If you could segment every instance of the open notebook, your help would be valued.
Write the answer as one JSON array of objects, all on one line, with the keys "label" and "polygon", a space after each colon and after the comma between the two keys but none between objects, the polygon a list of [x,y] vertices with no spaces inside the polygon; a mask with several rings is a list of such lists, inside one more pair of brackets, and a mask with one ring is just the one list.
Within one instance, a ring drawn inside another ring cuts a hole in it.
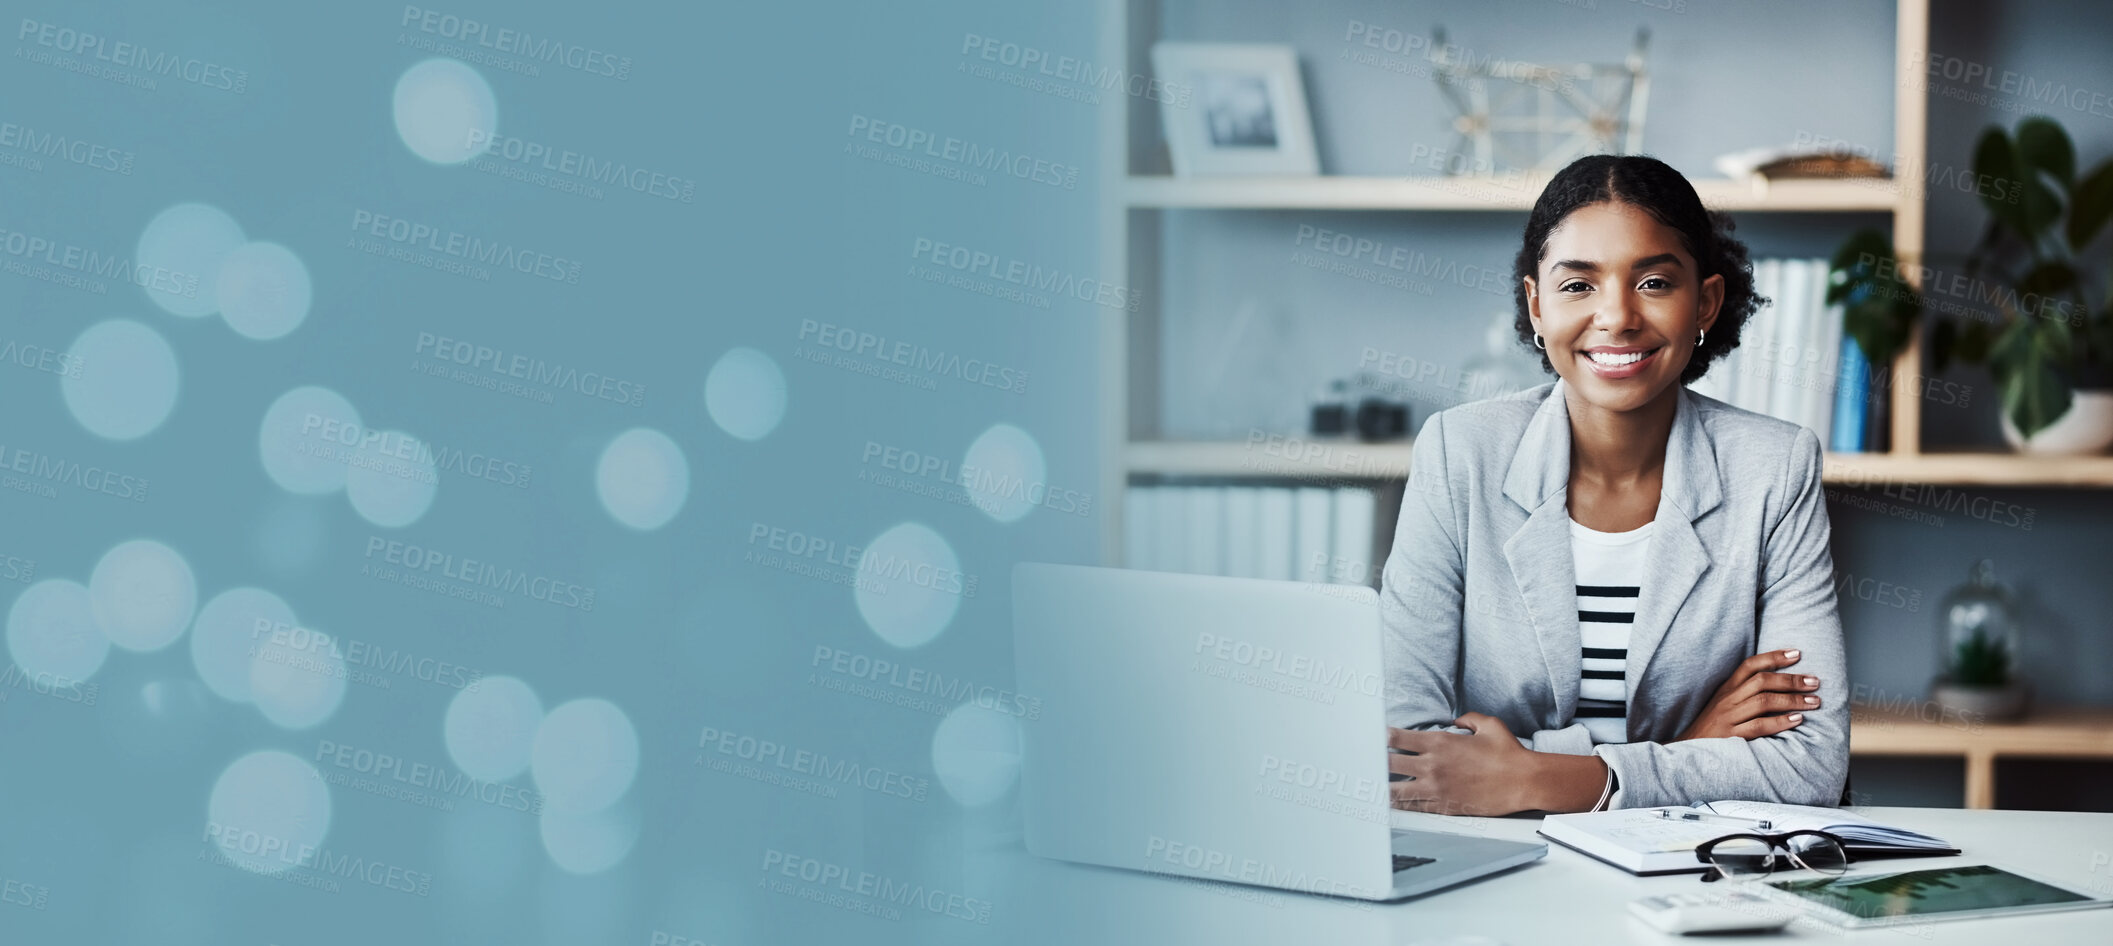
[{"label": "open notebook", "polygon": [[1722,801],[1688,808],[1671,807],[1665,810],[1702,812],[1771,823],[1766,830],[1720,820],[1679,821],[1660,818],[1657,808],[1624,809],[1604,812],[1550,815],[1544,818],[1539,833],[1546,838],[1633,873],[1647,874],[1703,871],[1708,867],[1696,859],[1693,848],[1712,838],[1741,833],[1779,834],[1799,830],[1822,830],[1840,837],[1852,858],[1883,856],[1934,856],[1961,853],[1945,840],[1863,819],[1842,809],[1742,801]]}]

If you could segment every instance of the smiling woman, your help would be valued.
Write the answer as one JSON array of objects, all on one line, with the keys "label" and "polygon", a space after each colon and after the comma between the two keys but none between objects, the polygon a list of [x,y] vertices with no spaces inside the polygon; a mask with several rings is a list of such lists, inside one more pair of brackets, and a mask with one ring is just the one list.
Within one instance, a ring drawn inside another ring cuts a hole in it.
[{"label": "smiling woman", "polygon": [[1515,264],[1518,332],[1559,380],[1523,392],[1442,411],[1428,420],[1413,446],[1412,475],[1382,581],[1392,799],[1396,807],[1476,815],[1680,804],[1732,798],[1834,805],[1846,778],[1848,733],[1844,656],[1833,588],[1817,436],[1801,427],[1695,394],[1686,388],[1738,342],[1740,330],[1757,305],[1747,254],[1726,216],[1705,210],[1688,181],[1655,158],[1599,155],[1580,159],[1553,178],[1533,208]]}]

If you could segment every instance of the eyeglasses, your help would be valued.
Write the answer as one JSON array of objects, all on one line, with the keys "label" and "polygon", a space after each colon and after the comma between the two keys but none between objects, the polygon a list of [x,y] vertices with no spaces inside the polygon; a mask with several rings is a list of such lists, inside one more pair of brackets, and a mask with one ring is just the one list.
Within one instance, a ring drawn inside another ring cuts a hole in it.
[{"label": "eyeglasses", "polygon": [[1779,834],[1735,834],[1713,839],[1695,848],[1698,860],[1715,868],[1715,872],[1705,872],[1701,879],[1707,883],[1726,878],[1741,881],[1767,875],[1773,870],[1780,851],[1798,868],[1831,875],[1844,874],[1848,868],[1848,856],[1840,838],[1822,831],[1802,830]]}]

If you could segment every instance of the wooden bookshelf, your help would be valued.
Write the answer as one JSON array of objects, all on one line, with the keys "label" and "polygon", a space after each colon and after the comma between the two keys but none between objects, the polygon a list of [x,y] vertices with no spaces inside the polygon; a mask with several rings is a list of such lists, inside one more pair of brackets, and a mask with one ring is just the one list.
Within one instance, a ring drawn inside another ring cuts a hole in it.
[{"label": "wooden bookshelf", "polygon": [[2113,455],[2077,456],[2034,456],[2006,453],[1974,452],[1916,452],[1896,451],[1889,453],[1827,454],[1824,477],[1828,483],[1851,485],[1917,484],[2001,487],[2113,488]]},{"label": "wooden bookshelf", "polygon": [[[1136,173],[1129,145],[1133,127],[1157,120],[1156,102],[1132,102],[1102,112],[1102,166],[1110,169],[1101,196],[1102,269],[1129,285],[1151,287],[1162,281],[1159,216],[1175,210],[1426,212],[1526,212],[1546,181],[1526,174],[1473,178],[1316,176],[1312,177],[1192,178]],[[1407,476],[1408,443],[1366,444],[1305,438],[1328,446],[1318,459],[1280,456],[1243,442],[1172,442],[1132,433],[1148,426],[1163,354],[1153,339],[1160,313],[1101,313],[1100,419],[1104,433],[1103,496],[1119,497],[1134,478],[1163,476],[1382,482]],[[1922,450],[1920,384],[1924,356],[1917,332],[1892,365],[1887,407],[1890,450],[1880,453],[1827,455],[1824,476],[1831,485],[1882,489],[1901,486],[2113,488],[2113,456],[2045,457],[1993,452],[1929,452]],[[1894,246],[1905,278],[1914,278],[1924,251],[1925,197],[1921,176],[1911,173],[1900,179],[1786,181],[1699,179],[1694,183],[1706,204],[1732,212],[1890,214]],[[1927,67],[1930,0],[1898,0],[1896,7],[1894,129],[1896,167],[1926,168],[1928,104],[1920,70]],[[1155,0],[1102,0],[1101,62],[1119,62],[1135,73],[1150,73],[1149,46],[1158,38],[1160,6]],[[1122,502],[1102,503],[1102,560],[1121,563]]]},{"label": "wooden bookshelf", "polygon": [[1965,763],[1965,807],[1972,809],[1994,808],[1997,790],[1995,764],[1998,757],[2113,759],[2113,708],[2053,708],[2037,711],[2019,722],[1989,723],[1942,714],[1920,703],[1908,710],[1854,707],[1851,720],[1851,755],[1910,757],[1961,757]]},{"label": "wooden bookshelf", "polygon": [[[1242,441],[1132,441],[1123,450],[1123,464],[1130,475],[1192,476],[1196,477],[1357,480],[1393,480],[1407,477],[1411,447],[1408,441],[1369,443],[1337,438],[1292,439],[1290,450]],[[2005,453],[1941,452],[1933,453],[1826,453],[1822,478],[1829,484],[1878,488],[1900,485],[2023,487],[2113,488],[2113,456],[2036,457]]]}]

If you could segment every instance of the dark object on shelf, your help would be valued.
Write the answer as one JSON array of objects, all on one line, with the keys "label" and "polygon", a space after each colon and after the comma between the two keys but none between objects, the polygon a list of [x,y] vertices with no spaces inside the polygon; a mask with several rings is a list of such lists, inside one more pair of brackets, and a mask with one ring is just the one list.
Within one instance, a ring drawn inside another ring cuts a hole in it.
[{"label": "dark object on shelf", "polygon": [[1386,401],[1376,398],[1367,398],[1359,404],[1355,417],[1356,428],[1360,438],[1367,441],[1397,440],[1406,436],[1408,431],[1408,409],[1405,404]]},{"label": "dark object on shelf", "polygon": [[1310,433],[1319,436],[1334,436],[1346,434],[1348,427],[1348,412],[1346,406],[1339,402],[1315,404],[1311,412]]},{"label": "dark object on shelf", "polygon": [[1890,174],[1887,168],[1865,156],[1847,152],[1790,155],[1761,163],[1754,173],[1773,179],[1889,178]]},{"label": "dark object on shelf", "polygon": [[1350,421],[1346,383],[1341,378],[1330,382],[1326,391],[1313,399],[1310,410],[1310,433],[1316,436],[1340,436],[1348,433]]}]

